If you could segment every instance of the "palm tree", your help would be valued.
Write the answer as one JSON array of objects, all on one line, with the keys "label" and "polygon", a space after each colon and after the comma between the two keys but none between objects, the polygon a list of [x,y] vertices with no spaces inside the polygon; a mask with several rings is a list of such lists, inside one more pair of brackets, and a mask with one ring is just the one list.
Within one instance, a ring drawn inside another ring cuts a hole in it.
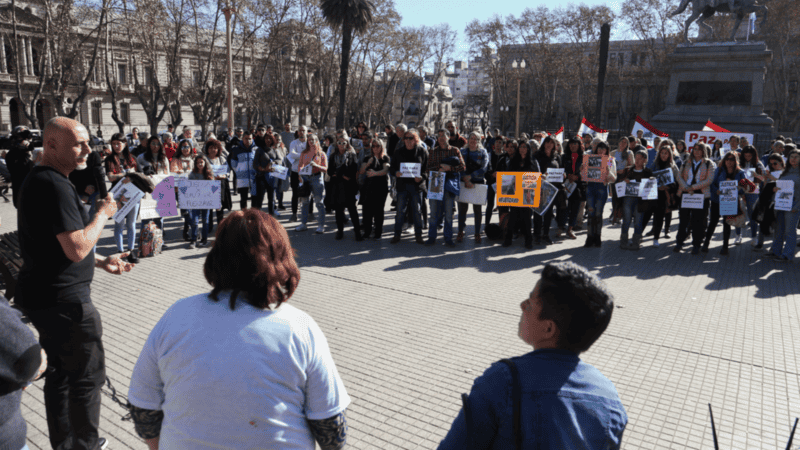
[{"label": "palm tree", "polygon": [[340,129],[344,127],[345,107],[346,92],[352,40],[354,32],[359,33],[364,32],[373,20],[373,14],[375,10],[375,6],[371,0],[322,0],[320,6],[324,17],[331,27],[335,28],[342,27],[342,40],[339,91],[339,105],[335,128]]}]

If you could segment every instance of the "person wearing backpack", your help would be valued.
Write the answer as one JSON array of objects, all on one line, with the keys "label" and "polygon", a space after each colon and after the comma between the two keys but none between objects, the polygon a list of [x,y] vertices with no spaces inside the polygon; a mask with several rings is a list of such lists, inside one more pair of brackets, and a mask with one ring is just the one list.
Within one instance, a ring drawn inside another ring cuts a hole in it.
[{"label": "person wearing backpack", "polygon": [[614,384],[596,368],[580,359],[579,355],[589,349],[609,326],[614,306],[613,297],[604,283],[586,269],[571,262],[547,263],[532,293],[520,304],[522,311],[517,331],[520,338],[535,350],[524,355],[496,362],[475,380],[469,395],[462,395],[463,406],[445,437],[438,450],[463,449],[619,449],[628,418]]}]

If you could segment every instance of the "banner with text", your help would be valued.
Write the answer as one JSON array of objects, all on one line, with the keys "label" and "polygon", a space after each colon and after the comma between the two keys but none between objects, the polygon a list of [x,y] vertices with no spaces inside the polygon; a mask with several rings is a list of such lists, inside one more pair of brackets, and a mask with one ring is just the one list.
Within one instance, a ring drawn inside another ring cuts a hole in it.
[{"label": "banner with text", "polygon": [[730,137],[735,135],[741,138],[746,138],[752,145],[755,140],[753,134],[709,131],[687,131],[685,134],[685,142],[689,150],[698,142],[701,142],[713,147],[715,141],[720,140],[722,141],[723,148],[729,151],[730,149],[729,141]]}]

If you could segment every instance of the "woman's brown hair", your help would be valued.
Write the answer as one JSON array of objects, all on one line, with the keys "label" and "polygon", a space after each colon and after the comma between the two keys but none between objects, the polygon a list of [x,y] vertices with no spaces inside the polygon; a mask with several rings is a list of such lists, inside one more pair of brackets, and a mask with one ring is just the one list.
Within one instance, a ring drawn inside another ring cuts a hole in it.
[{"label": "woman's brown hair", "polygon": [[234,212],[220,223],[216,233],[216,240],[204,264],[204,276],[213,289],[210,295],[213,300],[218,301],[220,291],[231,290],[230,307],[234,311],[237,296],[241,293],[246,294],[246,301],[257,308],[266,309],[272,304],[279,305],[290,298],[296,289],[300,278],[300,273],[294,258],[294,252],[285,229],[271,216],[259,210],[249,209]]}]

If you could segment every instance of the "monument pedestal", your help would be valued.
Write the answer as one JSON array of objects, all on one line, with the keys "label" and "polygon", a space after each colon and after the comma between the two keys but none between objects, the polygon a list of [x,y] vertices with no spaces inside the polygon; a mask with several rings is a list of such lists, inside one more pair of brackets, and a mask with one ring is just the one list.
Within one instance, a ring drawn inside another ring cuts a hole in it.
[{"label": "monument pedestal", "polygon": [[771,138],[773,131],[773,120],[763,112],[763,102],[767,64],[772,60],[772,53],[763,42],[717,42],[717,43],[680,44],[668,59],[670,77],[665,110],[653,117],[650,123],[676,139],[682,139],[686,131],[701,130],[709,119],[716,124],[734,132],[757,134],[759,141]]}]

